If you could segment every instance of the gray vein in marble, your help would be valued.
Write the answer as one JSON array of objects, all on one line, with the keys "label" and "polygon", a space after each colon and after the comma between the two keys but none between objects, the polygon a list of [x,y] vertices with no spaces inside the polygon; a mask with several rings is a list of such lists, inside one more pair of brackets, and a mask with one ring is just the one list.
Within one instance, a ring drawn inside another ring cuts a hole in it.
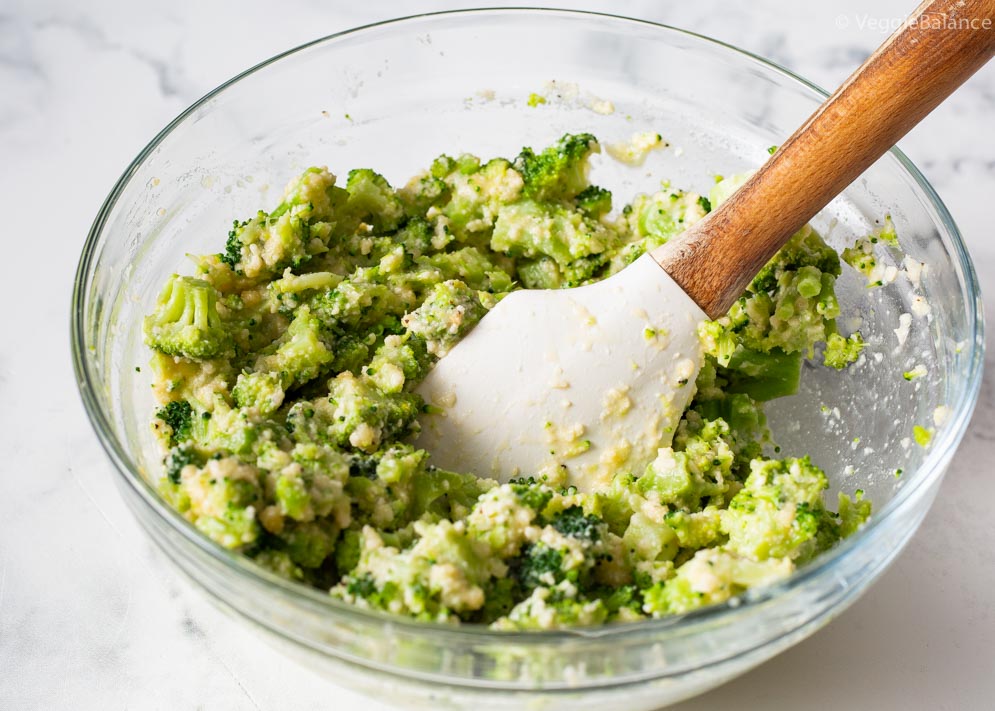
[{"label": "gray vein in marble", "polygon": [[175,57],[170,60],[163,60],[145,51],[111,39],[102,29],[85,18],[78,17],[70,19],[51,17],[34,23],[34,27],[40,31],[58,29],[72,32],[88,43],[96,50],[111,52],[120,51],[151,69],[157,78],[159,89],[163,97],[170,98],[175,97],[190,101],[196,98],[197,92],[190,85],[181,71],[176,69]]}]

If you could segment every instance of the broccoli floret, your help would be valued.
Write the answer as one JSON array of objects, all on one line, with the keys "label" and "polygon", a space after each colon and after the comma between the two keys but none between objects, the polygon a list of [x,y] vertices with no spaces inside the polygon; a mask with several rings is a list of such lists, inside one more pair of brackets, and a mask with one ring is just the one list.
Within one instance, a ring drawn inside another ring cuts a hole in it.
[{"label": "broccoli floret", "polygon": [[581,211],[594,218],[598,218],[610,212],[612,208],[612,196],[611,192],[603,188],[592,185],[586,188],[576,196],[577,206]]},{"label": "broccoli floret", "polygon": [[493,481],[479,478],[475,475],[451,472],[432,466],[428,466],[413,473],[412,486],[413,494],[410,515],[413,519],[417,519],[427,512],[442,519],[458,520],[466,517],[481,497],[494,485]]},{"label": "broccoli floret", "polygon": [[427,225],[422,218],[430,209],[444,205],[452,197],[449,187],[443,179],[446,173],[439,177],[427,172],[415,176],[402,188],[397,193],[404,206],[409,217]]},{"label": "broccoli floret", "polygon": [[645,590],[643,610],[656,617],[672,614],[680,614],[707,605],[719,603],[743,592],[748,588],[762,586],[787,577],[795,569],[790,559],[774,558],[763,561],[755,561],[725,550],[711,548],[698,551],[691,559],[678,568],[674,576]]},{"label": "broccoli floret", "polygon": [[179,484],[182,470],[189,465],[200,467],[204,465],[204,459],[191,443],[184,442],[171,448],[164,459],[165,472],[168,479],[172,484]]},{"label": "broccoli floret", "polygon": [[401,392],[406,384],[419,382],[427,370],[432,360],[427,356],[427,344],[421,336],[409,333],[404,336],[396,335],[387,336],[364,370],[364,374],[372,380],[382,392],[388,394]]},{"label": "broccoli floret", "polygon": [[335,186],[336,177],[324,168],[311,167],[293,180],[286,188],[283,201],[270,213],[260,211],[248,220],[234,222],[227,239],[225,251],[217,257],[234,271],[250,279],[270,278],[289,267],[297,267],[307,262],[316,254],[326,251],[328,243],[333,234],[350,234],[358,223],[341,209],[348,195],[345,190]]},{"label": "broccoli floret", "polygon": [[329,556],[333,553],[339,530],[333,523],[326,521],[310,521],[302,523],[296,522],[286,525],[280,536],[286,546],[286,550],[291,560],[302,567],[308,569],[319,568]]},{"label": "broccoli floret", "polygon": [[513,287],[513,281],[509,272],[511,268],[502,265],[496,257],[491,257],[474,247],[466,247],[458,250],[422,257],[416,260],[417,264],[437,270],[441,276],[440,281],[458,279],[474,290],[500,293],[509,292]]},{"label": "broccoli floret", "polygon": [[383,234],[398,229],[405,216],[404,205],[391,186],[383,176],[369,169],[357,169],[350,172],[347,179],[346,188],[349,194],[347,208],[353,215],[371,224],[376,234]]},{"label": "broccoli floret", "polygon": [[543,484],[536,481],[534,477],[524,477],[510,480],[509,485],[512,491],[516,494],[523,504],[533,510],[538,514],[542,513],[552,498],[554,493],[550,488]]},{"label": "broccoli floret", "polygon": [[510,613],[522,593],[516,579],[506,577],[495,580],[493,584],[485,589],[485,600],[484,605],[479,612],[479,621],[488,624]]},{"label": "broccoli floret", "polygon": [[856,532],[870,516],[872,511],[872,505],[870,501],[864,498],[864,492],[858,489],[853,498],[840,491],[838,497],[838,515],[839,522],[836,532],[839,538],[846,538]]},{"label": "broccoli floret", "polygon": [[286,579],[302,582],[306,579],[303,570],[294,562],[286,551],[273,549],[262,549],[252,555],[254,562],[261,567]]},{"label": "broccoli floret", "polygon": [[436,356],[441,357],[472,328],[488,310],[481,302],[479,295],[459,280],[450,280],[436,285],[418,308],[405,316],[402,320],[403,325],[412,333],[424,338],[428,352]]},{"label": "broccoli floret", "polygon": [[667,523],[656,520],[639,511],[632,515],[622,539],[624,545],[627,551],[629,562],[638,569],[638,561],[672,561],[677,554],[679,549],[679,542],[675,533]]},{"label": "broccoli floret", "polygon": [[348,372],[340,374],[329,382],[329,395],[312,401],[301,400],[294,404],[286,417],[294,438],[300,442],[326,443],[368,452],[374,452],[382,441],[397,439],[411,433],[416,426],[416,418],[421,413],[423,402],[418,395],[411,393],[385,394],[367,378],[354,376]]},{"label": "broccoli floret", "polygon": [[231,231],[229,230],[224,252],[217,255],[220,261],[229,266],[232,270],[236,270],[239,263],[242,257],[242,245],[239,236],[241,230],[247,226],[248,221],[242,221],[234,220]]},{"label": "broccoli floret", "polygon": [[485,543],[498,557],[507,558],[517,554],[526,536],[526,530],[531,522],[537,518],[537,512],[525,504],[516,493],[511,485],[503,485],[492,489],[483,494],[475,504],[467,519],[468,530],[471,536]]},{"label": "broccoli floret", "polygon": [[523,184],[522,177],[505,159],[494,159],[479,167],[461,160],[462,165],[453,162],[451,169],[444,179],[448,189],[448,201],[439,208],[441,214],[434,216],[434,231],[432,237],[432,248],[440,251],[454,241],[482,245],[494,224],[496,214],[502,206],[515,202],[520,198]]},{"label": "broccoli floret", "polygon": [[658,501],[688,510],[700,509],[702,499],[707,498],[714,502],[720,500],[729,489],[732,469],[735,458],[728,424],[720,419],[703,423],[699,429],[692,432],[686,421],[681,423],[675,436],[673,448],[660,449],[657,457],[635,484],[636,490],[646,495],[656,497]]},{"label": "broccoli floret", "polygon": [[[797,271],[804,267],[811,267],[823,274],[838,276],[841,272],[840,257],[835,250],[824,242],[819,234],[808,224],[795,233],[789,240],[762,269],[750,284],[749,291],[756,293],[768,291],[776,287],[780,276],[785,272]],[[811,295],[816,294],[813,288]]]},{"label": "broccoli floret", "polygon": [[588,600],[578,595],[570,584],[551,588],[539,587],[532,591],[531,595],[517,605],[504,617],[496,621],[493,626],[498,629],[513,630],[544,629],[598,625],[606,621],[609,612],[603,601],[599,599]]},{"label": "broccoli floret", "polygon": [[331,290],[316,296],[309,303],[311,311],[321,322],[323,332],[334,336],[342,334],[348,336],[383,328],[383,324],[388,323],[394,318],[400,318],[412,306],[417,296],[409,290],[392,289],[377,267],[357,269],[354,273]]},{"label": "broccoli floret", "polygon": [[[297,311],[285,334],[273,345],[266,349],[256,361],[254,367],[256,372],[273,374],[279,377],[282,389],[286,390],[296,385],[300,385],[318,377],[335,356],[321,339],[322,324],[307,306],[302,306]],[[270,405],[277,399],[282,400],[276,389],[261,382],[253,382],[254,395],[269,399]],[[250,385],[245,385],[242,390],[247,396],[250,391]]]},{"label": "broccoli floret", "polygon": [[215,288],[206,282],[192,277],[173,275],[167,282],[157,301],[155,311],[144,319],[143,330],[146,344],[166,355],[181,356],[193,359],[205,359],[220,356],[230,348],[231,339],[218,313],[217,306],[218,293]]},{"label": "broccoli floret", "polygon": [[193,412],[191,404],[185,400],[176,400],[157,410],[156,417],[167,425],[169,429],[165,436],[169,447],[174,447],[178,444],[189,439],[191,435]]},{"label": "broccoli floret", "polygon": [[771,558],[809,559],[815,552],[815,538],[819,531],[823,509],[822,493],[829,485],[824,473],[806,457],[800,459],[770,460],[754,460],[751,464],[751,472],[742,490],[733,497],[728,507],[721,515],[721,530],[729,536],[728,548],[742,556],[761,561]]},{"label": "broccoli floret", "polygon": [[355,567],[331,593],[353,602],[398,613],[402,612],[421,619],[447,620],[460,613],[471,614],[483,607],[485,598],[483,587],[491,577],[485,562],[475,553],[474,545],[461,529],[448,520],[433,524],[420,521],[412,525],[418,537],[413,545],[403,550],[389,544],[386,538],[368,528],[362,534],[360,560]]},{"label": "broccoli floret", "polygon": [[866,345],[860,332],[856,331],[846,338],[837,333],[831,334],[827,340],[823,356],[823,361],[826,366],[841,370],[857,360]]},{"label": "broccoli floret", "polygon": [[261,497],[260,478],[259,470],[232,457],[208,460],[204,467],[181,477],[179,485],[189,500],[189,509],[184,513],[200,530],[223,546],[229,548],[238,548],[253,543],[259,535],[259,526],[256,516],[257,505]]},{"label": "broccoli floret", "polygon": [[259,373],[243,373],[239,375],[235,385],[232,390],[232,396],[237,406],[241,408],[252,408],[264,415],[270,414],[278,409],[284,400],[284,390],[280,375],[276,373],[261,372]]},{"label": "broccoli floret", "polygon": [[277,217],[277,210],[270,214],[260,211],[251,220],[235,221],[226,241],[225,252],[219,255],[219,259],[237,273],[251,279],[271,277],[289,267],[297,268],[311,259],[311,229],[305,213],[311,210],[307,207],[295,206],[284,211]]},{"label": "broccoli floret", "polygon": [[565,509],[552,517],[551,525],[562,534],[592,542],[597,541],[601,536],[604,524],[603,520],[594,514],[585,514],[583,508],[575,505]]},{"label": "broccoli floret", "polygon": [[596,138],[587,132],[581,134],[566,134],[554,145],[537,154],[530,148],[524,147],[514,163],[514,167],[522,176],[524,183],[523,193],[527,196],[541,201],[552,200],[571,200],[587,187],[588,158],[593,153],[600,152],[600,147]]},{"label": "broccoli floret", "polygon": [[521,555],[510,562],[510,572],[522,585],[528,588],[533,588],[539,586],[550,586],[562,578],[563,553],[540,542],[523,546]]},{"label": "broccoli floret", "polygon": [[[580,212],[561,205],[539,203],[531,200],[525,200],[499,208],[490,244],[491,248],[514,257],[538,258],[546,256],[551,257],[559,268],[568,268],[577,260],[603,254],[618,241],[618,236],[612,229]],[[606,257],[601,257],[599,264],[605,263]]]}]

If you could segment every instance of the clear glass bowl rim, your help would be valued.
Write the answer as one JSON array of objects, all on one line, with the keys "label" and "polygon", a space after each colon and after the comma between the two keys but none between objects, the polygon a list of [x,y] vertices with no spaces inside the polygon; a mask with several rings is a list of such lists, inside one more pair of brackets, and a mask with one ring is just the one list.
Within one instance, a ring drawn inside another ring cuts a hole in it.
[{"label": "clear glass bowl rim", "polygon": [[967,385],[956,402],[950,404],[953,415],[935,437],[928,455],[917,472],[859,532],[785,580],[746,593],[727,602],[668,617],[587,628],[521,632],[493,630],[482,624],[439,625],[363,609],[334,599],[319,590],[288,581],[253,564],[249,559],[223,548],[205,536],[164,502],[136,468],[114,433],[112,424],[100,405],[96,390],[101,385],[86,361],[86,306],[89,276],[106,221],[138,167],[157,149],[167,136],[206,103],[240,81],[293,54],[358,33],[416,21],[469,17],[485,21],[488,16],[529,14],[556,17],[593,17],[619,24],[631,23],[699,40],[732,52],[797,83],[824,99],[830,95],[825,90],[784,67],[748,51],[701,34],[665,24],[607,13],[536,7],[496,7],[423,13],[367,24],[325,36],[273,56],[226,81],[181,112],[146,145],[118,179],[95,218],[85,242],[75,276],[70,313],[70,339],[76,382],[87,414],[101,444],[124,483],[133,489],[148,507],[188,541],[235,573],[263,583],[276,593],[327,609],[330,614],[363,619],[434,635],[471,637],[480,642],[548,643],[559,639],[608,638],[665,629],[679,624],[685,633],[689,627],[713,625],[728,621],[815,578],[830,574],[838,562],[852,555],[869,533],[896,517],[916,500],[916,493],[944,472],[945,465],[966,431],[980,391],[984,351],[984,327],[981,293],[974,266],[955,222],[937,193],[902,151],[895,146],[890,152],[928,200],[955,249],[955,264],[960,268],[968,296],[965,305],[971,339],[967,343]]}]

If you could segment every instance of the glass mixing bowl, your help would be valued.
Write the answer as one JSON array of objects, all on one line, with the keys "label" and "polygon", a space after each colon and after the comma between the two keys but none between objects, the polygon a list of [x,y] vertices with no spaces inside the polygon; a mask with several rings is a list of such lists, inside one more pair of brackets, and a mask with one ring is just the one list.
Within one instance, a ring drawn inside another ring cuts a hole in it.
[{"label": "glass mixing bowl", "polygon": [[[129,166],[101,208],[84,247],[73,296],[72,341],[80,391],[96,432],[116,468],[119,489],[143,527],[176,566],[222,607],[337,679],[399,704],[434,708],[595,708],[620,698],[631,711],[660,706],[715,686],[800,641],[850,605],[895,557],[923,519],[970,418],[980,383],[983,342],[981,304],[973,267],[950,215],[921,175],[898,150],[886,155],[814,221],[834,247],[843,248],[889,213],[894,218],[904,254],[928,265],[917,286],[903,275],[881,289],[866,289],[863,278],[848,269],[839,282],[843,329],[860,328],[869,342],[863,360],[843,373],[806,364],[800,393],[770,405],[769,423],[784,452],[809,455],[827,471],[834,491],[862,488],[875,503],[875,513],[862,531],[785,581],[680,617],[587,629],[539,633],[497,632],[473,625],[436,626],[354,609],[317,591],[284,581],[212,543],[161,501],[149,483],[161,464],[148,424],[153,409],[147,363],[139,325],[167,275],[184,267],[183,254],[221,251],[231,220],[277,202],[280,186],[308,165],[327,165],[337,172],[370,165],[398,184],[443,152],[514,156],[522,145],[543,146],[568,131],[590,131],[604,141],[623,140],[636,131],[659,131],[674,147],[656,152],[639,169],[597,160],[592,180],[613,189],[617,203],[666,179],[705,193],[715,176],[757,167],[825,97],[819,89],[778,67],[735,48],[677,29],[609,16],[540,10],[488,10],[423,16],[366,27],[315,42],[262,63],[203,98],[166,127]],[[929,427],[945,412],[946,418],[927,449],[910,442],[914,424]],[[929,374],[910,383],[901,373],[924,364]],[[903,345],[895,331],[906,312],[912,319]],[[900,267],[903,254],[891,248],[883,259]],[[532,93],[546,97],[546,104],[528,105]],[[917,295],[925,297],[930,313],[914,305]]]}]

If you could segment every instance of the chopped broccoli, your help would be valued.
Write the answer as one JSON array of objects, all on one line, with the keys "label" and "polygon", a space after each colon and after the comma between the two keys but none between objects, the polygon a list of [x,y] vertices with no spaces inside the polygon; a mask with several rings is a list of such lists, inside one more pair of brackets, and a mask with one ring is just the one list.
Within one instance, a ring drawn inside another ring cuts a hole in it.
[{"label": "chopped broccoli", "polygon": [[165,472],[168,479],[172,484],[179,484],[182,470],[189,465],[200,467],[204,465],[204,459],[189,442],[183,442],[171,448],[164,459]]},{"label": "chopped broccoli", "polygon": [[383,176],[369,169],[357,169],[349,173],[346,186],[349,196],[346,208],[359,218],[370,223],[375,233],[380,234],[391,232],[399,227],[405,216],[403,203]]},{"label": "chopped broccoli", "polygon": [[866,345],[860,332],[855,330],[849,337],[844,337],[837,333],[831,334],[827,340],[823,356],[823,361],[826,366],[841,370],[857,360]]},{"label": "chopped broccoli", "polygon": [[521,555],[512,561],[511,570],[512,575],[525,587],[550,586],[562,577],[561,567],[563,560],[563,553],[542,543],[524,545]]},{"label": "chopped broccoli", "polygon": [[402,322],[409,331],[424,339],[428,351],[436,356],[441,357],[481,319],[488,309],[481,303],[479,295],[459,280],[450,280],[436,285],[429,293],[421,305],[403,318]]},{"label": "chopped broccoli", "polygon": [[169,447],[174,447],[178,444],[189,439],[191,434],[193,412],[191,404],[185,400],[170,401],[166,406],[157,411],[156,418],[163,421],[169,428],[166,439]]},{"label": "chopped broccoli", "polygon": [[524,505],[530,508],[538,514],[542,513],[553,496],[553,492],[549,487],[542,483],[536,481],[534,477],[512,479],[509,483],[511,490],[517,495]]},{"label": "chopped broccoli", "polygon": [[522,176],[524,183],[523,193],[528,197],[538,200],[569,200],[575,197],[587,187],[588,160],[591,154],[599,152],[600,148],[596,138],[588,133],[564,135],[557,143],[537,154],[530,148],[524,147],[514,163],[514,167]]},{"label": "chopped broccoli", "polygon": [[580,210],[591,217],[598,218],[610,212],[612,208],[612,196],[611,192],[603,188],[592,185],[586,188],[576,196],[577,205]]},{"label": "chopped broccoli", "polygon": [[[262,352],[255,362],[254,369],[258,372],[277,375],[284,390],[317,378],[334,358],[333,354],[321,339],[321,323],[317,317],[313,315],[306,305],[297,310],[296,315],[283,336]],[[258,396],[268,396],[271,400],[282,399],[272,385],[262,389],[261,382],[256,388]]]},{"label": "chopped broccoli", "polygon": [[[835,289],[840,257],[806,226],[768,263],[727,315],[700,327],[705,359],[673,440],[644,471],[621,471],[596,493],[570,488],[568,468],[548,465],[508,484],[431,466],[428,452],[417,448],[418,416],[431,409],[415,391],[431,367],[505,295],[517,288],[566,288],[604,279],[702,219],[748,177],[720,179],[708,197],[669,186],[635,198],[614,217],[611,192],[587,183],[588,159],[600,148],[592,135],[579,133],[539,152],[525,148],[515,161],[442,156],[398,191],[373,170],[353,170],[341,188],[326,168],[310,168],[289,183],[279,206],[234,224],[223,253],[196,257],[196,277],[172,277],[143,329],[153,351],[154,393],[162,405],[152,420],[163,448],[163,474],[155,484],[166,501],[221,546],[243,551],[264,568],[357,605],[423,620],[488,624],[500,629],[546,629],[681,613],[778,579],[860,527],[872,511],[862,494],[840,495],[837,514],[821,501],[827,478],[806,459],[770,459],[765,401],[795,392],[803,360],[824,343],[823,361],[838,368],[859,356],[862,337],[838,335]],[[647,133],[606,150],[638,163],[651,147],[665,145],[659,135]],[[895,241],[888,220],[866,243]],[[933,433],[920,426],[914,436],[923,445]]]},{"label": "chopped broccoli", "polygon": [[292,428],[292,435],[297,441],[323,443],[369,452],[375,451],[383,440],[397,439],[411,433],[416,426],[416,418],[422,411],[422,400],[418,395],[407,393],[385,394],[367,378],[354,376],[348,372],[340,374],[329,382],[329,395],[310,401],[301,400],[292,406],[286,419]]},{"label": "chopped broccoli", "polygon": [[231,339],[218,313],[217,304],[218,292],[207,282],[191,277],[173,275],[167,282],[158,299],[154,313],[145,318],[143,331],[146,344],[166,355],[181,356],[193,359],[213,358],[222,355],[230,348]]},{"label": "chopped broccoli", "polygon": [[278,373],[260,372],[258,373],[243,373],[239,375],[235,385],[232,389],[232,396],[237,406],[243,408],[254,408],[260,413],[266,415],[270,414],[278,409],[282,403],[285,395],[281,377]]},{"label": "chopped broccoli", "polygon": [[583,508],[579,506],[571,506],[553,516],[551,524],[556,530],[565,535],[589,541],[599,540],[601,533],[601,527],[605,524],[599,517],[592,514],[585,514]]},{"label": "chopped broccoli", "polygon": [[806,458],[751,462],[751,472],[740,492],[735,495],[721,515],[721,530],[729,536],[728,548],[742,556],[761,561],[770,558],[809,559],[816,551],[811,546],[819,530],[823,507],[822,493],[828,486],[826,475]]}]

